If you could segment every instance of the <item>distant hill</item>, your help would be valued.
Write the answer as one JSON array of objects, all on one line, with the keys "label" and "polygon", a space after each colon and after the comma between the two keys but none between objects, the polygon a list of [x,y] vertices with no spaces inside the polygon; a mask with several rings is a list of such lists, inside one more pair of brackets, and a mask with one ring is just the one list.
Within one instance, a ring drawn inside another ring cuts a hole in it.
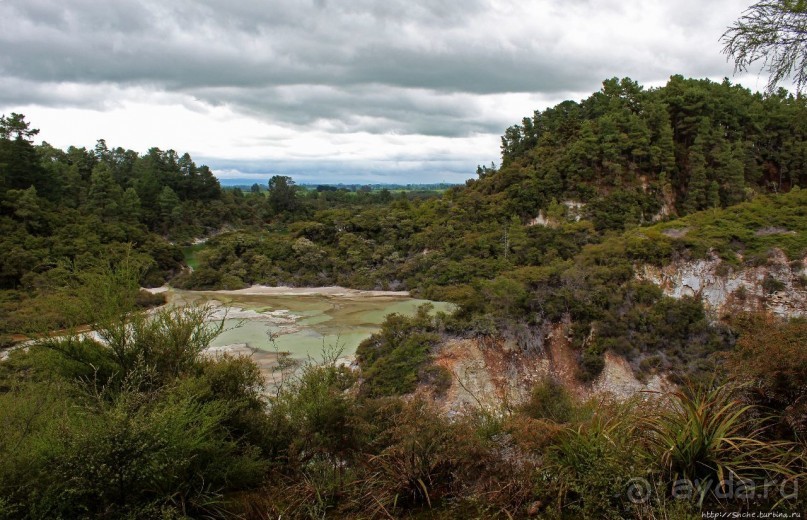
[{"label": "distant hill", "polygon": [[[416,184],[384,183],[363,184],[355,183],[349,184],[339,183],[300,183],[296,185],[306,189],[314,189],[327,187],[335,190],[342,189],[350,191],[380,191],[386,189],[392,191],[408,190],[427,191],[441,191],[459,185],[450,183],[436,183]],[[238,188],[244,191],[250,190],[257,183],[262,191],[267,190],[267,182],[245,182],[240,179],[221,179],[220,182],[223,187],[230,188]]]}]

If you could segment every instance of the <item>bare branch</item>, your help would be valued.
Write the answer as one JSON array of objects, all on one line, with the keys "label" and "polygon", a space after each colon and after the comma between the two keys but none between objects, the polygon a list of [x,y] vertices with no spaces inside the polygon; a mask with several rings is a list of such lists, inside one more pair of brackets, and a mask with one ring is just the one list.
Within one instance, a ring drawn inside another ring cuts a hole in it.
[{"label": "bare branch", "polygon": [[786,78],[792,78],[798,93],[803,92],[807,83],[807,0],[763,0],[749,7],[743,14],[721,37],[721,41],[724,45],[723,51],[735,64],[735,73],[747,70],[752,64],[761,63],[761,70],[765,70],[769,75],[767,90],[771,94]]}]

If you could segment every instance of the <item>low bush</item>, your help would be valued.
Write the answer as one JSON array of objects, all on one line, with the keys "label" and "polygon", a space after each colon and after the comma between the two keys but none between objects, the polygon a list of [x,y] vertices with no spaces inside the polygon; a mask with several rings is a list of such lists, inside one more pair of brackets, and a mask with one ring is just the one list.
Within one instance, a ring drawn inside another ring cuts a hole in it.
[{"label": "low bush", "polygon": [[597,403],[600,409],[583,420],[569,425],[556,435],[545,451],[545,468],[546,481],[538,495],[560,518],[623,518],[633,516],[633,506],[627,498],[626,491],[630,479],[634,476],[644,474],[640,453],[635,449],[632,418],[636,415],[627,405],[612,405]]},{"label": "low bush", "polygon": [[783,290],[786,287],[784,283],[768,273],[764,278],[762,282],[762,288],[766,294],[770,295]]},{"label": "low bush", "polygon": [[534,419],[546,419],[558,423],[567,423],[572,419],[575,408],[575,404],[573,399],[566,388],[560,383],[554,379],[548,378],[536,385],[533,389],[530,395],[530,399],[522,406],[521,411],[527,416]]},{"label": "low bush", "polygon": [[150,308],[160,306],[166,304],[166,298],[164,293],[153,293],[146,290],[140,290],[137,295],[135,301],[136,306],[140,308]]},{"label": "low bush", "polygon": [[440,340],[435,331],[433,319],[430,317],[431,305],[420,306],[416,315],[411,318],[395,314],[387,316],[380,331],[361,343],[357,349],[356,358],[362,371],[362,394],[371,397],[406,394],[413,391],[420,380],[420,375],[429,376],[429,371],[420,372],[429,358],[430,353]]},{"label": "low bush", "polygon": [[777,426],[769,435],[781,438],[803,438],[807,431],[807,389],[804,384],[807,379],[807,351],[804,347],[807,343],[807,321],[800,319],[785,320],[762,314],[749,314],[733,317],[732,324],[740,333],[735,349],[725,354],[726,370],[731,376],[746,384],[743,388],[745,398],[751,403],[775,413]]}]

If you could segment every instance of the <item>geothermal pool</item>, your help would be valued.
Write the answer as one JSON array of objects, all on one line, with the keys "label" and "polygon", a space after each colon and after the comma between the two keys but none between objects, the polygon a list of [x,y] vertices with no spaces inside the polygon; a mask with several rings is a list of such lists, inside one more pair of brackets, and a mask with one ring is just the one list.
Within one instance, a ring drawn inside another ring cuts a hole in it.
[{"label": "geothermal pool", "polygon": [[244,347],[268,353],[287,352],[295,359],[321,359],[323,350],[339,348],[342,357],[349,358],[354,354],[359,343],[378,330],[386,315],[393,313],[413,315],[421,304],[431,303],[436,311],[451,311],[452,304],[411,298],[406,293],[382,291],[360,291],[335,287],[317,288],[290,288],[255,287],[236,291],[191,291],[169,290],[169,301],[181,304],[193,303],[197,304],[208,303],[216,307],[217,317],[224,318],[225,330],[210,346],[225,350],[230,346]]}]

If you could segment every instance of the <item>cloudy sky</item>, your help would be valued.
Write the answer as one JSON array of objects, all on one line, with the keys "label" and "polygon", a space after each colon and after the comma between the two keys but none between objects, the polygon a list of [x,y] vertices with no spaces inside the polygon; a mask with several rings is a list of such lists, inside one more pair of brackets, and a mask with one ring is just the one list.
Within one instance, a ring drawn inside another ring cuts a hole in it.
[{"label": "cloudy sky", "polygon": [[[719,37],[752,0],[375,0],[0,0],[0,113],[22,112],[41,132],[39,137],[58,147],[93,146],[97,139],[142,152],[153,146],[191,153],[197,163],[209,164],[222,180],[265,181],[271,174],[290,174],[299,182],[460,182],[474,175],[476,164],[498,161],[500,134],[523,117],[565,99],[580,99],[599,89],[603,78],[628,76],[647,86],[662,85],[671,74],[717,79],[732,77],[733,70],[720,51]],[[755,74],[732,79],[758,91],[764,88],[766,79]]]}]

